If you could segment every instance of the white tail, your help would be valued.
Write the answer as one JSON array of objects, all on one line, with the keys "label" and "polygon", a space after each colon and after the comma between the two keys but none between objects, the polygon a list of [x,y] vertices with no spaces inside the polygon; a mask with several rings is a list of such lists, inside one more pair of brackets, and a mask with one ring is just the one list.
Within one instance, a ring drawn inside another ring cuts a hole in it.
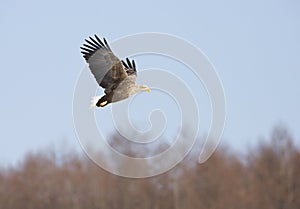
[{"label": "white tail", "polygon": [[91,98],[91,100],[90,109],[91,109],[95,108],[98,101],[101,97],[102,96],[95,96]]}]

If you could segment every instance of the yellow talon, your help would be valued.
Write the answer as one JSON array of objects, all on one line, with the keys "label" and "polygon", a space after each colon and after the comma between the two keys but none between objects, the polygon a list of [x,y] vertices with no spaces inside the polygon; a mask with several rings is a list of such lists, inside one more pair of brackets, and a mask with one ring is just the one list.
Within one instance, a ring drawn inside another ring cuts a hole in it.
[{"label": "yellow talon", "polygon": [[107,104],[107,101],[103,101],[105,102],[100,103],[101,108],[102,107]]}]

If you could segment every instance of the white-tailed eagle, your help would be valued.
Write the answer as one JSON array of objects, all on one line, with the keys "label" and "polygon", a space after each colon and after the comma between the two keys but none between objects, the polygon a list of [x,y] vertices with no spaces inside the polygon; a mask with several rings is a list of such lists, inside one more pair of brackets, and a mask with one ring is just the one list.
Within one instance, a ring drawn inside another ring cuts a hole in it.
[{"label": "white-tailed eagle", "polygon": [[135,83],[137,74],[136,67],[134,60],[130,61],[127,57],[126,62],[120,59],[114,55],[107,42],[105,38],[103,38],[103,43],[97,35],[95,35],[95,38],[89,37],[89,40],[85,38],[86,44],[85,42],[81,48],[83,56],[88,64],[91,71],[95,78],[97,82],[104,90],[105,95],[101,97],[95,97],[93,98],[91,106],[98,107],[103,107],[110,103],[116,102],[125,99],[138,92],[142,91],[146,91],[150,92],[150,88],[148,86]]}]

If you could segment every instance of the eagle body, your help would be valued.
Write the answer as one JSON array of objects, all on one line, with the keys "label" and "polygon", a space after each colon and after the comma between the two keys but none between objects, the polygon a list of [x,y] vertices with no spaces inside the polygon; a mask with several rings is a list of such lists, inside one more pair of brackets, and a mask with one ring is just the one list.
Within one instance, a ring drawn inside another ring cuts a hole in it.
[{"label": "eagle body", "polygon": [[127,57],[126,62],[123,60],[121,60],[116,56],[113,53],[105,38],[103,39],[104,43],[101,40],[96,34],[95,38],[89,37],[89,40],[85,39],[86,42],[81,48],[83,56],[88,64],[91,71],[100,87],[104,88],[105,95],[101,97],[93,97],[91,106],[96,107],[103,107],[110,103],[118,102],[125,99],[138,92],[142,91],[146,91],[150,92],[150,88],[145,85],[137,84],[136,81],[137,74],[136,67],[134,60],[130,61]]}]

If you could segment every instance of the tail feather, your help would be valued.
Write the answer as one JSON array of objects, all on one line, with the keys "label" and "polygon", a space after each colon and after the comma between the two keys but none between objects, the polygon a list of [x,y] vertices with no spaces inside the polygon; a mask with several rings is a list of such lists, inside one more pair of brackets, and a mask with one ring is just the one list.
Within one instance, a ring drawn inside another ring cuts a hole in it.
[{"label": "tail feather", "polygon": [[101,100],[101,96],[95,96],[91,98],[90,110],[91,109],[92,109],[96,107],[98,106],[96,105],[99,100],[100,98]]}]

